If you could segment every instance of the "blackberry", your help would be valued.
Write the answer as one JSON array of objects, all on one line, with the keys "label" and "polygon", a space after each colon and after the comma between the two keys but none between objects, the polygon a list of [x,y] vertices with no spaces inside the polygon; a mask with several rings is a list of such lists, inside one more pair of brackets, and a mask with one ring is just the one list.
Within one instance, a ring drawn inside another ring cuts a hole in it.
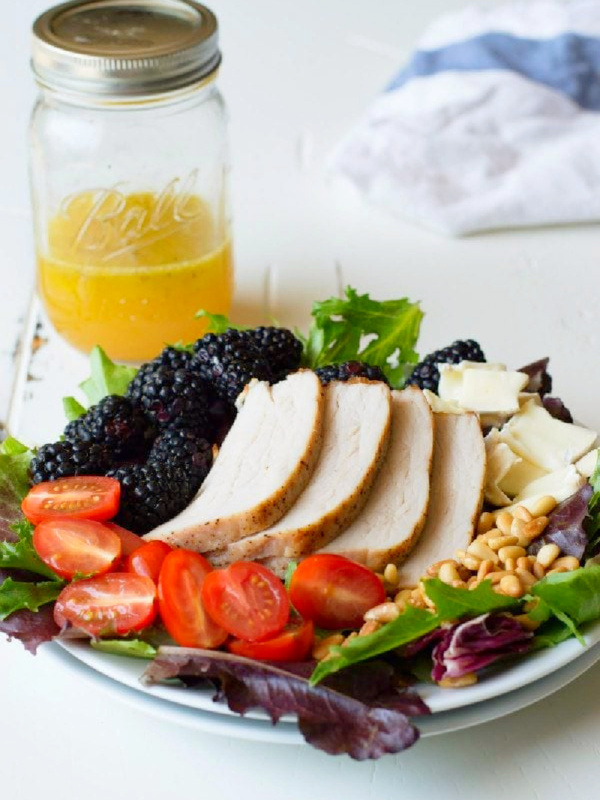
[{"label": "blackberry", "polygon": [[49,481],[64,477],[80,475],[103,475],[111,465],[112,458],[108,448],[97,443],[80,441],[78,442],[62,441],[41,446],[31,461],[29,470],[32,483],[36,484],[45,481]]},{"label": "blackberry", "polygon": [[315,371],[319,378],[322,385],[326,385],[332,381],[347,381],[353,378],[363,378],[374,381],[382,381],[389,385],[389,381],[381,369],[377,366],[357,361],[348,361],[343,363],[330,365],[316,369]]},{"label": "blackberry", "polygon": [[158,437],[153,445],[148,458],[148,464],[159,466],[164,466],[168,469],[179,467],[189,473],[189,475],[201,483],[207,475],[212,463],[212,448],[209,442],[192,431],[176,428],[166,430]]},{"label": "blackberry", "polygon": [[178,426],[196,430],[201,433],[206,433],[208,418],[208,409],[210,402],[210,388],[202,378],[191,369],[191,356],[180,357],[181,351],[176,351],[172,348],[167,348],[157,359],[142,366],[128,387],[127,397],[144,410],[149,417],[154,420],[159,429],[171,426]]},{"label": "blackberry", "polygon": [[135,533],[144,534],[172,518],[187,506],[199,487],[199,482],[184,470],[178,467],[149,462],[145,464],[130,464],[108,471],[107,475],[120,481],[121,489],[120,509],[114,520]]},{"label": "blackberry", "polygon": [[190,369],[193,356],[191,352],[171,346],[167,346],[151,363],[157,366],[165,366],[174,370],[181,369]]},{"label": "blackberry", "polygon": [[485,362],[486,360],[479,344],[473,340],[457,340],[450,345],[431,353],[416,365],[406,381],[406,385],[413,385],[437,393],[439,384],[440,373],[437,364],[442,363],[459,363],[465,360],[477,362]]},{"label": "blackberry", "polygon": [[300,365],[302,353],[302,343],[289,329],[274,327],[259,327],[245,332],[268,362],[272,373],[273,383],[283,379],[290,373],[298,369]]},{"label": "blackberry", "polygon": [[79,442],[94,443],[106,446],[116,459],[145,455],[153,438],[156,434],[153,424],[141,409],[135,406],[129,399],[116,395],[109,395],[101,400],[97,405],[91,407],[85,414],[69,423],[64,430],[64,436],[66,440],[74,443]]},{"label": "blackberry", "polygon": [[245,331],[230,329],[221,334],[207,334],[194,344],[194,364],[200,375],[212,385],[218,396],[233,402],[248,382],[253,378],[270,381],[273,377],[268,361],[262,354]]}]

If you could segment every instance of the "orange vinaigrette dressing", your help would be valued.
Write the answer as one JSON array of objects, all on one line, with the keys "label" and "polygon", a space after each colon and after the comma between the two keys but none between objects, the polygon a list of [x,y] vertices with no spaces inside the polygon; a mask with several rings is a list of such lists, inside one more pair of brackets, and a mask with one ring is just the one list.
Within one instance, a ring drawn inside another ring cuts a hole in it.
[{"label": "orange vinaigrette dressing", "polygon": [[115,189],[82,192],[65,200],[59,212],[49,223],[47,253],[37,255],[39,291],[53,325],[62,336],[77,348],[87,351],[99,343],[112,358],[135,362],[151,359],[168,343],[193,341],[204,333],[207,323],[194,317],[199,308],[224,315],[229,312],[233,290],[232,252],[229,236],[217,230],[208,206],[199,196],[185,192],[175,193],[175,181],[160,195],[149,192],[124,194]]}]

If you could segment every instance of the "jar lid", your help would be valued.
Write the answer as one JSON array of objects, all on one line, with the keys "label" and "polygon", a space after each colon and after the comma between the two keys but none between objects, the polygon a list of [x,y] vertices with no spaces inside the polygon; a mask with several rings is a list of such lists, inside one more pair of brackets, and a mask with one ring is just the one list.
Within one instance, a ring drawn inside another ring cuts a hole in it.
[{"label": "jar lid", "polygon": [[75,0],[52,8],[38,17],[33,26],[33,70],[39,82],[50,87],[85,94],[122,97],[146,96],[190,86],[204,79],[218,68],[221,58],[218,43],[218,26],[216,17],[209,9],[191,0]]}]

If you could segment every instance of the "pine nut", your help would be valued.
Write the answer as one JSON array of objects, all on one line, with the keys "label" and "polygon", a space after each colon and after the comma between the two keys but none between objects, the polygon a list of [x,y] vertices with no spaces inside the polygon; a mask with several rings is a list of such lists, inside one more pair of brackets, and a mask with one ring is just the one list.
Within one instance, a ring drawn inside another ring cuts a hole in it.
[{"label": "pine nut", "polygon": [[358,633],[359,637],[369,635],[375,632],[381,627],[379,622],[372,620],[368,620],[363,624]]},{"label": "pine nut", "polygon": [[529,545],[529,538],[524,535],[524,529],[527,523],[520,519],[515,518],[511,526],[511,534],[517,538],[517,545],[525,547]]},{"label": "pine nut", "polygon": [[529,556],[522,556],[516,559],[516,565],[517,569],[522,569],[520,570],[531,572],[531,567],[532,565]]},{"label": "pine nut", "polygon": [[455,581],[460,581],[460,577],[458,572],[455,566],[448,562],[441,565],[438,575],[439,579],[445,583],[451,585]]},{"label": "pine nut", "polygon": [[477,526],[477,534],[484,534],[491,530],[494,526],[494,515],[489,512],[483,512],[480,517]]},{"label": "pine nut", "polygon": [[553,562],[557,559],[561,552],[559,546],[553,543],[543,545],[537,554],[537,561],[547,570]]},{"label": "pine nut", "polygon": [[533,517],[537,517],[546,516],[554,510],[558,503],[554,497],[548,495],[540,498],[534,503],[530,510]]},{"label": "pine nut", "polygon": [[341,644],[341,648],[346,646],[354,639],[358,637],[358,632],[356,631],[352,631],[344,640]]},{"label": "pine nut", "polygon": [[546,571],[542,564],[537,561],[533,564],[532,570],[535,577],[539,580],[543,579],[545,577]]},{"label": "pine nut", "polygon": [[[450,564],[458,568],[458,562],[453,559],[446,559],[436,562],[427,569],[427,575],[433,577],[438,577],[439,571],[443,564]],[[466,555],[466,551],[459,551],[465,555]]]},{"label": "pine nut", "polygon": [[411,589],[402,589],[394,596],[394,601],[402,611],[410,602],[411,596]]},{"label": "pine nut", "polygon": [[502,532],[498,528],[494,527],[488,531],[484,533],[478,535],[478,539],[489,545],[490,540],[503,536]]},{"label": "pine nut", "polygon": [[370,609],[365,613],[363,618],[365,622],[372,621],[383,623],[391,622],[399,616],[400,612],[399,607],[392,601],[382,603]]},{"label": "pine nut", "polygon": [[459,579],[457,580],[452,581],[452,584],[451,584],[453,588],[465,588],[466,585],[464,580]]},{"label": "pine nut", "polygon": [[508,535],[503,535],[488,539],[487,543],[489,547],[493,550],[497,552],[504,547],[518,544],[519,539],[518,536]]},{"label": "pine nut", "polygon": [[473,572],[477,572],[481,561],[482,560],[474,556],[468,555],[463,559],[463,565],[468,569]]},{"label": "pine nut", "polygon": [[514,509],[513,516],[525,522],[530,522],[533,518],[532,513],[524,506],[519,505]]},{"label": "pine nut", "polygon": [[545,529],[549,521],[547,516],[540,516],[527,523],[523,529],[523,535],[527,537],[531,541],[538,537]]},{"label": "pine nut", "polygon": [[519,615],[513,615],[514,619],[526,630],[530,631],[534,631],[538,628],[541,623],[538,621],[533,620],[526,614],[521,614]]},{"label": "pine nut", "polygon": [[506,575],[500,580],[499,587],[501,593],[516,598],[522,596],[523,592],[523,587],[519,579],[516,575]]},{"label": "pine nut", "polygon": [[502,548],[498,551],[498,555],[501,561],[505,562],[509,559],[516,561],[516,559],[526,555],[526,550],[522,547],[513,545],[511,546],[506,546]]},{"label": "pine nut", "polygon": [[330,648],[335,645],[341,645],[344,641],[344,636],[341,634],[334,634],[332,635],[320,640],[316,640],[312,650],[312,655],[315,660],[322,660],[328,656],[330,652]]},{"label": "pine nut", "polygon": [[511,532],[511,527],[513,519],[512,515],[506,511],[501,511],[496,517],[496,525],[505,535],[509,535]]},{"label": "pine nut", "polygon": [[477,573],[477,580],[482,581],[487,575],[493,571],[494,567],[494,563],[490,560],[483,560],[479,566]]},{"label": "pine nut", "polygon": [[552,568],[548,570],[546,574],[549,575],[556,574],[560,574],[568,572],[568,570],[564,567],[561,567],[557,568]]},{"label": "pine nut", "polygon": [[511,573],[506,570],[501,570],[493,572],[487,574],[485,579],[491,581],[492,585],[496,585],[501,581],[503,577],[510,575]]},{"label": "pine nut", "polygon": [[419,588],[411,590],[411,595],[410,604],[418,608],[426,608],[426,604],[423,596]]},{"label": "pine nut", "polygon": [[529,571],[525,569],[517,568],[515,572],[526,591],[533,585],[537,582],[535,576]]},{"label": "pine nut", "polygon": [[424,584],[420,581],[419,588],[424,602],[425,602],[426,606],[435,611],[435,603],[428,596],[425,590]]},{"label": "pine nut", "polygon": [[498,561],[498,555],[486,544],[478,539],[475,539],[467,548],[467,554],[474,556],[481,560],[491,560],[496,564]]},{"label": "pine nut", "polygon": [[385,568],[383,573],[385,582],[392,586],[396,586],[398,583],[398,570],[396,565],[392,563],[388,563]]},{"label": "pine nut", "polygon": [[441,688],[460,688],[475,684],[477,681],[477,675],[472,672],[456,678],[449,677],[444,678],[437,682]]},{"label": "pine nut", "polygon": [[576,557],[572,556],[563,556],[555,560],[552,565],[553,569],[564,568],[568,571],[574,571],[580,567],[580,562]]}]

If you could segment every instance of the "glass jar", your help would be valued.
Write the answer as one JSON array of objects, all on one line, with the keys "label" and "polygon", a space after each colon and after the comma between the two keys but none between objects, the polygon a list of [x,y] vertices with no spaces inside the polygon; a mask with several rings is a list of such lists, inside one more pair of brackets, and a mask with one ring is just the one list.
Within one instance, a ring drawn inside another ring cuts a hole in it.
[{"label": "glass jar", "polygon": [[86,352],[99,343],[113,359],[137,362],[155,357],[166,343],[195,341],[206,329],[206,320],[195,316],[199,310],[228,314],[233,290],[225,105],[214,81],[220,61],[216,17],[206,8],[189,0],[89,0],[56,6],[34,22],[33,68],[41,92],[31,120],[31,180],[39,294],[55,329],[74,346]]}]

